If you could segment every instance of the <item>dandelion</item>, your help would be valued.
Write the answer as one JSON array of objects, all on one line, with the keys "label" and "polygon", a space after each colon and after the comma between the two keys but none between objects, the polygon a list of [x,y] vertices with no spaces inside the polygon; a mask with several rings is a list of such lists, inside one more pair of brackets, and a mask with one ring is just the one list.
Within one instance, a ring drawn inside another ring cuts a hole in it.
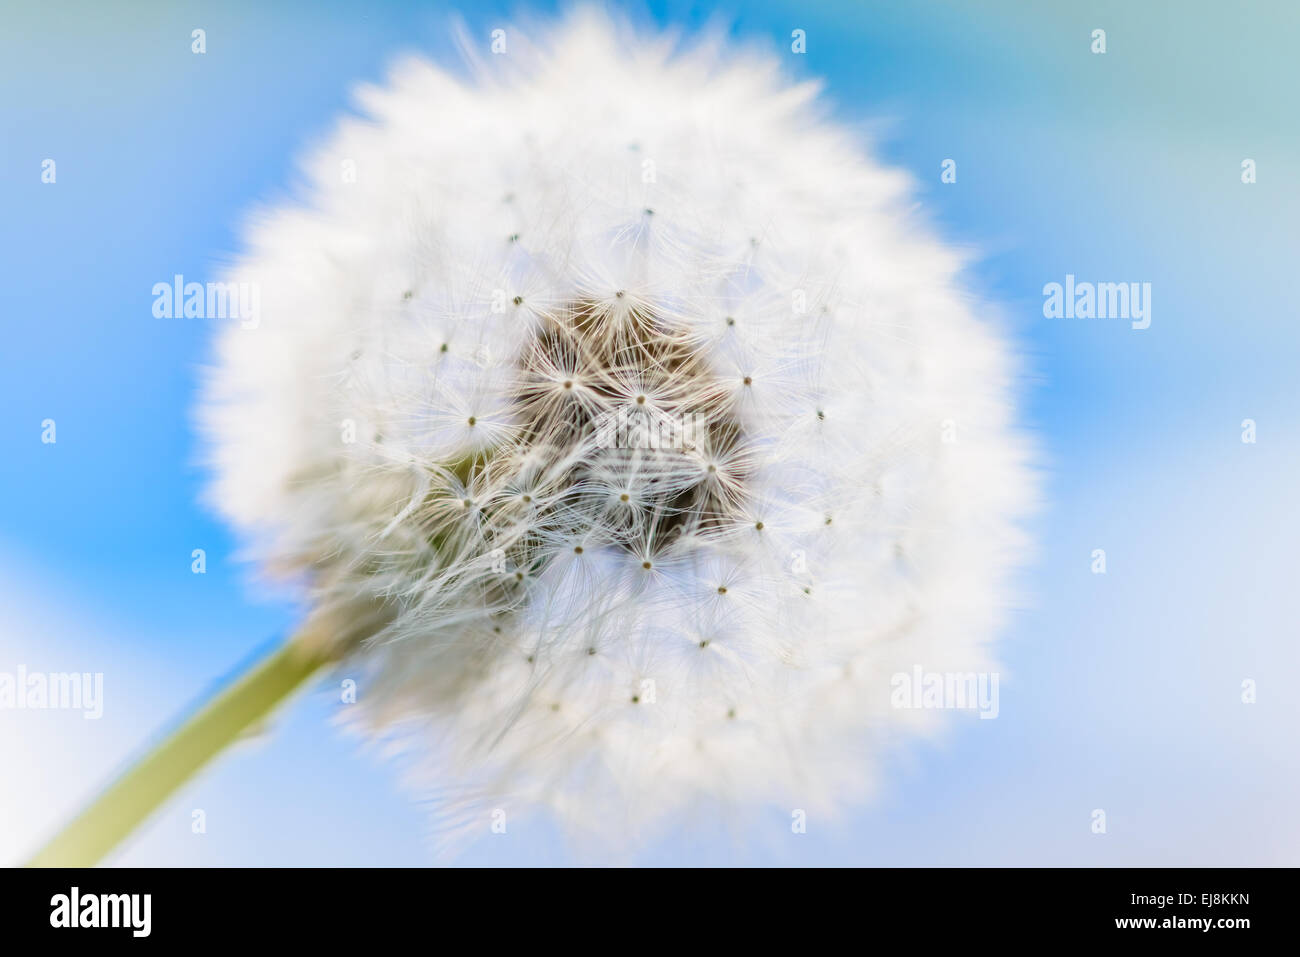
[{"label": "dandelion", "polygon": [[[416,59],[359,96],[366,118],[347,120],[311,161],[306,197],[260,215],[233,278],[261,284],[261,323],[224,334],[203,409],[217,475],[212,499],[243,533],[262,568],[302,588],[315,612],[259,700],[268,705],[322,663],[342,662],[362,679],[354,719],[365,732],[412,744],[450,822],[471,827],[493,807],[545,807],[578,832],[629,843],[649,837],[676,814],[712,802],[737,810],[770,803],[833,812],[870,789],[880,747],[934,715],[889,707],[890,675],[912,669],[984,671],[1022,545],[1018,523],[1032,492],[1024,445],[1011,423],[1009,350],[956,281],[962,259],[914,220],[906,177],[872,162],[847,131],[824,120],[812,86],[783,86],[772,62],[748,53],[630,38],[595,14],[562,23],[534,49],[487,59],[469,81]],[[354,160],[355,179],[339,182],[339,157]],[[942,441],[943,422],[958,423],[958,441]]]}]

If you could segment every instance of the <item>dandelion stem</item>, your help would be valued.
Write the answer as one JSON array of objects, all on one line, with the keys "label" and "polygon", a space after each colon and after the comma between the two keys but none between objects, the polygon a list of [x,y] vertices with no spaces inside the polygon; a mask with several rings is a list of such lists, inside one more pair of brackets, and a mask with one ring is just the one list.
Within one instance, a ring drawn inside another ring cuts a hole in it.
[{"label": "dandelion stem", "polygon": [[327,646],[327,642],[303,642],[301,634],[250,667],[203,705],[122,774],[27,862],[30,867],[86,867],[94,865],[149,817],[173,793],[208,762],[266,716],[331,659],[328,654],[310,649]]}]

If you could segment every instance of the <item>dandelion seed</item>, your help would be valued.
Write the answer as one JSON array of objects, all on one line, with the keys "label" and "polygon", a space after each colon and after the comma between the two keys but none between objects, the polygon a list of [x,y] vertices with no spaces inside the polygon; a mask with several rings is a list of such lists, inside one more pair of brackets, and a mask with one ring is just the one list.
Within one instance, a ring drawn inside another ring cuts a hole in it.
[{"label": "dandelion seed", "polygon": [[[579,14],[539,41],[541,56],[512,53],[482,86],[415,60],[362,97],[370,122],[347,124],[321,152],[308,202],[275,210],[255,226],[233,279],[258,278],[266,306],[259,329],[224,331],[204,407],[217,476],[213,496],[267,570],[306,582],[312,606],[360,621],[360,608],[380,608],[368,633],[318,637],[322,653],[367,673],[368,693],[348,714],[365,730],[384,735],[423,716],[425,772],[453,811],[498,800],[553,809],[573,830],[608,837],[649,834],[686,808],[717,802],[739,809],[781,799],[834,808],[866,794],[876,769],[868,743],[921,724],[927,715],[888,707],[888,677],[923,660],[927,670],[987,671],[1033,485],[1008,398],[1015,365],[958,280],[959,255],[911,217],[905,180],[874,162],[816,109],[810,87],[783,87],[770,63],[651,43],[627,45],[599,15]],[[978,439],[934,449],[932,424],[957,407]],[[647,661],[661,673],[653,708],[610,708],[641,681]],[[373,176],[338,188],[336,156],[362,158]],[[385,441],[339,443],[339,421]],[[791,289],[824,307],[790,319]],[[644,143],[646,160],[629,158],[626,143]]]}]

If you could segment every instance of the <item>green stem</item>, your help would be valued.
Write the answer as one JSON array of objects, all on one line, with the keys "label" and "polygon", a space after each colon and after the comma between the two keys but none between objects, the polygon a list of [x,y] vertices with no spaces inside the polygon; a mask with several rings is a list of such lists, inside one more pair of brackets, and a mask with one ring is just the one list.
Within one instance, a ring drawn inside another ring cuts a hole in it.
[{"label": "green stem", "polygon": [[327,655],[309,650],[306,642],[292,639],[236,679],[127,770],[30,860],[27,866],[50,867],[59,866],[86,867],[94,865],[146,819],[192,775],[257,722],[268,716],[285,698],[330,660]]}]

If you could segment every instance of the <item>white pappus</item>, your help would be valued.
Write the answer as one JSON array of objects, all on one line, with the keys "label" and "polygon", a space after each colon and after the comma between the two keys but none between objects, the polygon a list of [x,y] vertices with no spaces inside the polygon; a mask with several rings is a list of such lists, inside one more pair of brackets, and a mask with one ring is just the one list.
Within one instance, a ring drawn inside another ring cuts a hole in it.
[{"label": "white pappus", "polygon": [[823,119],[813,86],[783,84],[774,60],[712,44],[684,50],[662,37],[634,38],[594,14],[577,14],[530,48],[519,39],[467,79],[414,59],[359,96],[365,118],[348,118],[311,159],[305,196],[257,216],[231,278],[260,285],[260,325],[224,331],[202,406],[216,472],[213,495],[264,568],[302,583],[316,608],[382,604],[386,624],[365,643],[336,650],[367,674],[356,710],[363,727],[417,746],[447,815],[485,829],[486,809],[548,806],[576,831],[634,845],[689,807],[838,809],[868,790],[884,743],[936,720],[934,712],[890,708],[890,676],[911,670],[984,672],[1025,546],[1020,523],[1034,495],[1026,442],[1013,423],[1011,352],[957,281],[962,258],[915,220],[906,176],[876,164],[849,132]]}]

